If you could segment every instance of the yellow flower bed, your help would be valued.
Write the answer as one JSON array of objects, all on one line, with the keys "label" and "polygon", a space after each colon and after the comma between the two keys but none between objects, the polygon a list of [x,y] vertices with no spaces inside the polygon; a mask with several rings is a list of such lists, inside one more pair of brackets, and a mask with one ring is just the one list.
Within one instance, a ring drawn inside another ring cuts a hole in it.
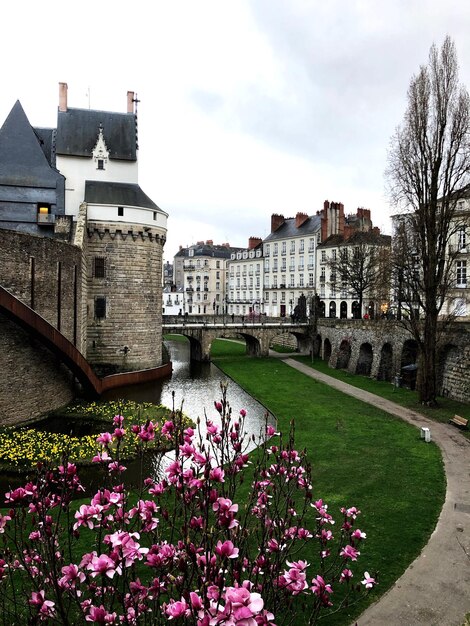
[{"label": "yellow flower bed", "polygon": [[[0,430],[0,466],[8,466],[16,468],[32,468],[39,462],[58,464],[66,457],[68,461],[77,463],[91,460],[97,453],[102,451],[102,445],[96,442],[97,434],[81,436],[80,437],[30,428],[7,427]],[[165,442],[159,435],[162,423],[169,418],[170,410],[166,407],[149,403],[139,404],[131,401],[121,402],[112,401],[103,403],[95,402],[87,404],[75,404],[64,409],[62,415],[73,417],[78,420],[91,421],[95,419],[108,422],[107,430],[112,433],[115,427],[112,422],[114,415],[120,415],[124,417],[125,438],[121,441],[120,458],[130,458],[136,455],[139,439],[130,430],[131,424],[143,424],[151,419],[155,425],[155,440],[146,445],[155,448],[163,447]],[[112,442],[111,451],[116,448],[116,442]],[[189,424],[190,420],[183,418]]]}]

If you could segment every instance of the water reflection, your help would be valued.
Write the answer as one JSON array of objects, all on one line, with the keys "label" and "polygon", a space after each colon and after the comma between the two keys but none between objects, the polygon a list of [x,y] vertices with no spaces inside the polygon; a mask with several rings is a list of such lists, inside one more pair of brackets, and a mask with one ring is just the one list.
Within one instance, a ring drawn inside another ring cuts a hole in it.
[{"label": "water reflection", "polygon": [[[174,391],[176,408],[180,408],[183,402],[183,412],[195,421],[199,417],[204,423],[204,414],[211,419],[216,419],[217,413],[214,408],[214,402],[221,398],[220,382],[227,380],[222,371],[211,363],[190,362],[189,353],[189,342],[180,342],[168,340],[165,344],[170,354],[173,365],[173,372],[171,378],[149,384],[117,389],[107,395],[108,400],[120,398],[134,400],[138,402],[147,401],[172,407]],[[247,412],[245,420],[245,430],[250,438],[253,434],[257,440],[264,431],[267,409],[254,399],[233,381],[229,379],[227,397],[232,409],[233,416],[237,416],[243,407]],[[274,424],[274,417],[268,414],[268,423]]]}]

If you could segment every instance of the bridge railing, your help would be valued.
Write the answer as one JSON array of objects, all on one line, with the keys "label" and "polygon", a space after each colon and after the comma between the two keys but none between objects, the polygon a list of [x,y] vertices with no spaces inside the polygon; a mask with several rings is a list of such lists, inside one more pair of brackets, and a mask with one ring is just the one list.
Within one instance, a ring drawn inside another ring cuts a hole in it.
[{"label": "bridge railing", "polygon": [[174,316],[164,315],[162,321],[164,327],[180,325],[204,325],[208,326],[212,325],[241,326],[257,325],[261,324],[272,325],[274,324],[279,326],[297,324],[305,324],[309,320],[305,320],[301,322],[292,320],[291,317],[272,317],[264,315],[231,315],[178,315]]}]

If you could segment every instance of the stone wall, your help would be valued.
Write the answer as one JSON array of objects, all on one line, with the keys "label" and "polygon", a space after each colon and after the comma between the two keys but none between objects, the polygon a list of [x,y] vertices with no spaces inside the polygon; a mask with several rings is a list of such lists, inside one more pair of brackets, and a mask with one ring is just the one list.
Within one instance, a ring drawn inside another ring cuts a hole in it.
[{"label": "stone wall", "polygon": [[64,405],[71,401],[75,396],[74,380],[69,371],[57,359],[50,351],[15,324],[0,313],[0,425],[14,424],[40,415],[45,412]]},{"label": "stone wall", "polygon": [[[81,290],[80,274],[82,261],[80,249],[60,240],[0,229],[0,284],[33,309],[61,332],[79,348],[81,341],[80,308]],[[2,357],[0,354],[0,366]]]},{"label": "stone wall", "polygon": [[[88,269],[88,289],[87,360],[96,365],[115,367],[118,372],[162,365],[162,269],[163,241],[162,234],[152,228],[139,228],[131,224],[89,223],[87,247]],[[102,269],[97,277],[95,269],[96,259],[100,260]]]},{"label": "stone wall", "polygon": [[[327,359],[331,368],[345,368],[352,373],[362,373],[378,379],[392,381],[396,373],[401,371],[402,366],[416,361],[417,350],[414,339],[400,324],[387,320],[358,320],[354,321],[322,319],[318,322],[315,354]],[[470,402],[470,324],[463,322],[456,322],[446,333],[442,340],[442,345],[438,350],[438,387],[440,395],[450,397],[461,402]]]}]

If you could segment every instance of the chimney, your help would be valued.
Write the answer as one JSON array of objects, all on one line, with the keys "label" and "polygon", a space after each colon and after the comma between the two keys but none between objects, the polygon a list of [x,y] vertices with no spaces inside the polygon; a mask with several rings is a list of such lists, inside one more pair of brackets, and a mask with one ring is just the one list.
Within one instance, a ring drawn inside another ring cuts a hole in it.
[{"label": "chimney", "polygon": [[248,249],[251,250],[258,246],[260,243],[261,245],[262,239],[259,237],[257,237],[251,236],[248,241]]},{"label": "chimney", "polygon": [[272,214],[271,219],[271,233],[275,232],[278,228],[284,224],[285,220],[284,216],[279,214]]},{"label": "chimney", "polygon": [[134,113],[134,92],[132,91],[128,91],[127,94],[127,113]]},{"label": "chimney", "polygon": [[59,85],[59,111],[67,112],[67,95],[68,87],[67,83],[60,82]]},{"label": "chimney", "polygon": [[206,245],[213,245],[213,240],[206,240]]},{"label": "chimney", "polygon": [[308,216],[306,213],[298,212],[296,215],[295,220],[295,224],[296,228],[298,228],[304,223],[308,220]]}]

